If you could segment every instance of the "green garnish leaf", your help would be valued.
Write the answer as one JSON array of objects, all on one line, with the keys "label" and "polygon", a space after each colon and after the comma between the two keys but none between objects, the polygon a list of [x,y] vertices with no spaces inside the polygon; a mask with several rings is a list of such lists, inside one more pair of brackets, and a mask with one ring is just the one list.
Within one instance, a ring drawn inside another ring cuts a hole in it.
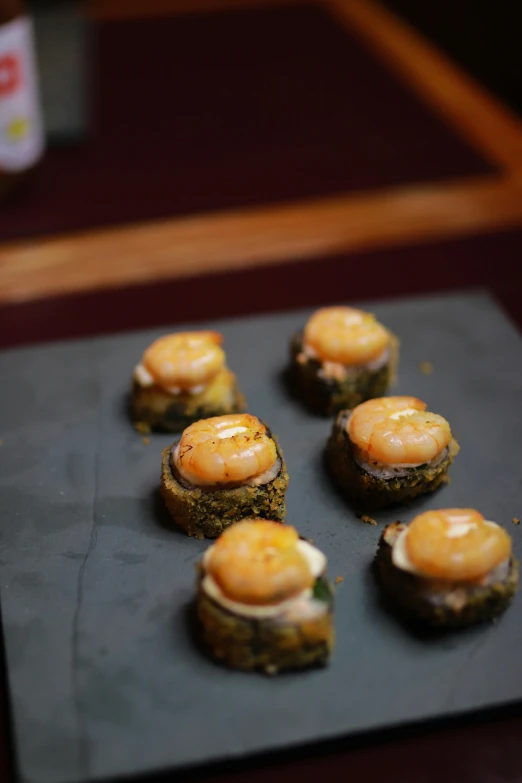
[{"label": "green garnish leaf", "polygon": [[318,578],[315,583],[313,589],[313,598],[320,601],[325,602],[330,602],[332,598],[331,590],[327,582],[323,578]]}]

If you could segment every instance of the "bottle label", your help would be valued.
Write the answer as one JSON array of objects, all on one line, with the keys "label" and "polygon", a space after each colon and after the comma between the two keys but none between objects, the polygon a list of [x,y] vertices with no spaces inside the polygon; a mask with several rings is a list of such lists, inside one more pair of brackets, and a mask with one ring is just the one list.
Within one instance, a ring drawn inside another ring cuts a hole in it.
[{"label": "bottle label", "polygon": [[39,103],[34,51],[32,25],[28,18],[18,18],[0,27],[0,170],[16,172],[29,167],[38,160],[43,150],[43,130]]}]

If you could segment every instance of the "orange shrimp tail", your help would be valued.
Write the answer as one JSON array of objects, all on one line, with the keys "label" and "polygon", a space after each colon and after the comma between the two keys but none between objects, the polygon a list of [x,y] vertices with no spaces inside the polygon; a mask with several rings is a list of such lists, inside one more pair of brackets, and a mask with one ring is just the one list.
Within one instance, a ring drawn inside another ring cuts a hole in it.
[{"label": "orange shrimp tail", "polygon": [[295,596],[311,586],[313,578],[308,562],[297,548],[298,536],[294,528],[270,521],[244,520],[229,528],[222,534],[211,551],[207,567],[208,571],[225,596],[235,601],[251,605],[265,605],[276,604]]},{"label": "orange shrimp tail", "polygon": [[416,517],[409,525],[406,540],[406,548],[411,561],[423,574],[436,578],[455,581],[467,581],[479,579],[509,558],[512,547],[511,539],[504,529],[487,522],[479,512],[473,509],[444,509],[436,511],[428,511]]}]

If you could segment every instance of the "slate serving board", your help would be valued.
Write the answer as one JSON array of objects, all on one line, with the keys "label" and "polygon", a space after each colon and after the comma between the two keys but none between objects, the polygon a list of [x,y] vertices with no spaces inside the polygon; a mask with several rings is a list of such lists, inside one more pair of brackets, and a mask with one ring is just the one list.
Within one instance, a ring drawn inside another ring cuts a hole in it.
[{"label": "slate serving board", "polygon": [[[472,294],[379,304],[371,308],[403,341],[397,392],[417,395],[450,420],[462,450],[452,469],[452,484],[410,508],[377,513],[378,528],[362,523],[332,488],[322,468],[321,453],[331,421],[312,417],[287,396],[280,377],[287,356],[287,338],[303,323],[309,311],[207,324],[223,331],[230,365],[236,371],[250,403],[249,410],[265,419],[279,436],[289,466],[288,519],[327,553],[331,577],[345,577],[337,589],[336,622],[338,642],[329,668],[274,678],[228,671],[203,658],[192,642],[186,619],[193,592],[194,565],[208,544],[169,530],[157,494],[161,450],[172,437],[154,434],[147,446],[126,419],[125,396],[132,367],[159,330],[6,352],[0,358],[0,570],[2,613],[17,759],[21,778],[32,783],[73,783],[228,759],[357,732],[472,711],[521,699],[522,602],[519,597],[498,623],[433,638],[412,633],[383,609],[369,569],[382,525],[398,518],[408,521],[419,510],[444,506],[477,506],[488,518],[500,521],[513,536],[518,557],[522,555],[522,527],[511,525],[513,516],[522,516],[520,465],[522,381],[522,339],[486,294]],[[419,362],[432,362],[433,374],[421,374]]]}]

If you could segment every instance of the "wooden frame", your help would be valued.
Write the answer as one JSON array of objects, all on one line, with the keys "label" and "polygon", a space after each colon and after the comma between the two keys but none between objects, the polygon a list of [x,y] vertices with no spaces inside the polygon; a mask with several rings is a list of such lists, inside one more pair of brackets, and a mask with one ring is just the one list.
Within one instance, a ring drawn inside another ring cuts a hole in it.
[{"label": "wooden frame", "polygon": [[[522,225],[522,122],[404,23],[371,0],[322,0],[339,19],[362,37],[391,68],[426,100],[465,138],[502,169],[499,174],[440,184],[405,186],[358,195],[343,196],[283,205],[159,221],[0,246],[0,302],[15,301],[105,286],[113,286],[235,268],[294,260],[346,251]],[[137,14],[140,6],[151,13],[187,11],[186,0],[136,0],[126,3],[116,0],[93,0],[89,11],[105,18]],[[252,0],[188,0],[192,10],[252,4]]]}]

